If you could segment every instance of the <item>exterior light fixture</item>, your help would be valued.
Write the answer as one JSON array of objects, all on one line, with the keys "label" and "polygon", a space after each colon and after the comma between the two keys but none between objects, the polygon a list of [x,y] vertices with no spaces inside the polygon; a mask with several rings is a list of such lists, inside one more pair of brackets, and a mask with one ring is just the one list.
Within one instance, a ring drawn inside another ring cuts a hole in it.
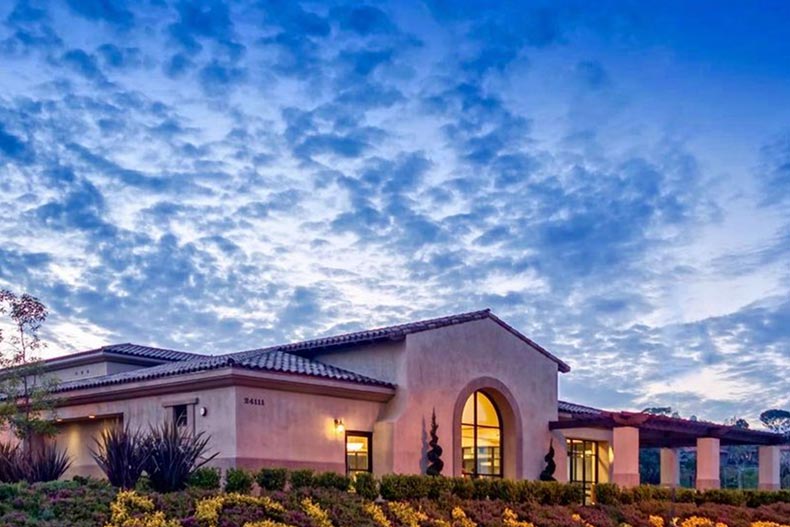
[{"label": "exterior light fixture", "polygon": [[201,407],[199,411],[200,415],[200,416],[204,417],[206,416],[208,412],[206,407]]},{"label": "exterior light fixture", "polygon": [[334,418],[335,431],[338,433],[344,433],[345,431],[345,426],[342,419],[336,418],[335,420]]},{"label": "exterior light fixture", "polygon": [[90,419],[94,419],[97,417],[94,415],[89,415],[88,418]]}]

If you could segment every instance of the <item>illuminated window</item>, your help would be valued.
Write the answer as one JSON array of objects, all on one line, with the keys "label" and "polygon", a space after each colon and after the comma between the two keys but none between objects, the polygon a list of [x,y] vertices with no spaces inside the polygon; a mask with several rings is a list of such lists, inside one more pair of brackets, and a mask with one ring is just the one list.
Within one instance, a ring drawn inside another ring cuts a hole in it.
[{"label": "illuminated window", "polygon": [[347,473],[352,476],[361,472],[372,472],[372,433],[368,432],[358,432],[346,431],[346,463]]},{"label": "illuminated window", "polygon": [[461,423],[462,457],[462,469],[464,474],[473,477],[483,476],[494,477],[502,477],[502,430],[499,412],[492,400],[481,391],[476,391],[467,400],[464,407]]},{"label": "illuminated window", "polygon": [[585,502],[591,501],[593,488],[598,482],[598,442],[585,440],[571,439],[566,440],[568,459],[568,481],[571,482],[581,483],[585,494]]}]

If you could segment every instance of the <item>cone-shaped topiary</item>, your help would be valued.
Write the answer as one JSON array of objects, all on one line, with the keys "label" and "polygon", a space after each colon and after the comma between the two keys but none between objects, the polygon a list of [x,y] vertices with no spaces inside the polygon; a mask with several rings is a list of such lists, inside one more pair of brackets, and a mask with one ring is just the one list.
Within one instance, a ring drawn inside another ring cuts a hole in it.
[{"label": "cone-shaped topiary", "polygon": [[444,463],[441,459],[443,449],[438,443],[439,439],[437,435],[438,426],[436,422],[435,408],[432,413],[430,435],[431,438],[429,442],[430,449],[428,451],[426,456],[429,463],[425,473],[430,476],[440,476]]},{"label": "cone-shaped topiary", "polygon": [[549,450],[546,456],[544,456],[544,460],[547,464],[544,470],[540,474],[539,479],[542,481],[556,481],[553,475],[556,469],[556,464],[554,460],[554,456],[555,452],[553,446],[553,442],[554,441],[550,440],[550,445]]}]

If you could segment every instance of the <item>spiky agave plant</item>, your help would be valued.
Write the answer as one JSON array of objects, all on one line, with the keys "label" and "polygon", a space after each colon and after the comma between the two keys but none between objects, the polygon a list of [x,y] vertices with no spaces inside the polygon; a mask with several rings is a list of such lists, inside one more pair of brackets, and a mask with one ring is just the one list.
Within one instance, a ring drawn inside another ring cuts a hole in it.
[{"label": "spiky agave plant", "polygon": [[30,483],[41,482],[54,481],[60,478],[68,469],[71,465],[72,461],[65,450],[59,450],[55,443],[46,442],[33,451],[28,455],[24,455],[26,467],[25,468],[26,475],[25,479]]},{"label": "spiky agave plant", "polygon": [[181,429],[174,423],[166,423],[157,427],[152,428],[147,439],[147,447],[149,454],[145,467],[153,490],[160,492],[170,492],[182,490],[186,487],[190,475],[196,470],[215,458],[219,454],[206,455],[207,448],[210,438],[203,433],[193,434]]},{"label": "spiky agave plant", "polygon": [[22,456],[22,450],[18,444],[0,443],[0,483],[15,483],[25,479],[25,467]]},{"label": "spiky agave plant", "polygon": [[134,488],[142,473],[150,456],[145,435],[140,431],[131,431],[128,426],[116,425],[103,431],[99,438],[95,440],[95,448],[90,450],[91,455],[112,485],[124,489]]}]

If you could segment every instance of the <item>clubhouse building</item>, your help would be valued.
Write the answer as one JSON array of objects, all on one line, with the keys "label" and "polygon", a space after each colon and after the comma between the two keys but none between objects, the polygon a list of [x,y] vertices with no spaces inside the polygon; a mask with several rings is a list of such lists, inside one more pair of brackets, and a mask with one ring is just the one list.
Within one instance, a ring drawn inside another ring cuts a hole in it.
[{"label": "clubhouse building", "polygon": [[639,484],[639,448],[661,447],[661,484],[679,485],[678,447],[697,447],[696,485],[700,488],[719,487],[720,445],[759,445],[759,487],[778,489],[781,436],[773,433],[639,413],[602,410],[558,400],[558,375],[570,372],[570,366],[487,310],[484,310],[254,350],[211,356],[129,344],[111,345],[46,361],[48,370],[59,379],[56,441],[74,460],[68,475],[101,475],[89,452],[101,430],[120,422],[136,428],[171,420],[190,433],[204,432],[210,437],[215,466],[256,469],[265,466],[329,470],[344,473],[424,473],[431,415],[435,410],[445,475],[536,479],[546,465],[544,457],[552,444],[555,450],[556,480],[582,482],[588,490],[597,482]]}]

